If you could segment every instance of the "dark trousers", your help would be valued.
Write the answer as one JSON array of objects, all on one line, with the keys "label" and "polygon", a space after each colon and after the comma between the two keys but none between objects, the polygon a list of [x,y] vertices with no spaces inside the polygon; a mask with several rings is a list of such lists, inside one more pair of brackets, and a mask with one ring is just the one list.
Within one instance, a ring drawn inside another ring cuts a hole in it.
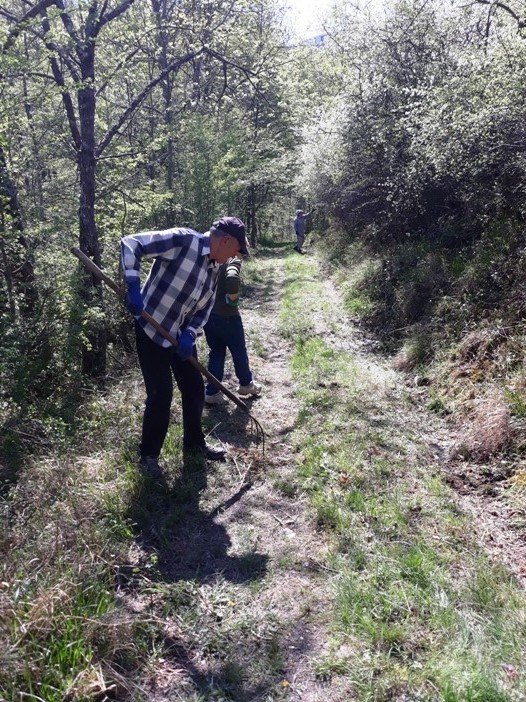
[{"label": "dark trousers", "polygon": [[[183,447],[188,450],[204,446],[205,440],[201,425],[201,420],[204,403],[204,383],[200,372],[187,361],[180,359],[174,348],[164,348],[152,341],[136,322],[136,344],[139,361],[145,383],[147,396],[144,410],[140,451],[141,455],[159,457],[168,428],[173,391],[172,372],[180,391],[182,400],[183,428]],[[197,357],[195,346],[193,356]]]},{"label": "dark trousers", "polygon": [[[235,372],[240,385],[248,385],[252,380],[252,375],[249,366],[243,323],[240,315],[226,316],[212,313],[204,329],[207,342],[210,349],[209,354],[208,369],[218,380],[222,381],[224,373],[224,368],[227,348],[232,356]],[[208,383],[206,387],[207,394],[214,394],[219,391],[212,383]]]},{"label": "dark trousers", "polygon": [[303,234],[296,230],[296,232],[297,242],[295,247],[297,250],[301,250],[304,243],[305,238],[305,234]]}]

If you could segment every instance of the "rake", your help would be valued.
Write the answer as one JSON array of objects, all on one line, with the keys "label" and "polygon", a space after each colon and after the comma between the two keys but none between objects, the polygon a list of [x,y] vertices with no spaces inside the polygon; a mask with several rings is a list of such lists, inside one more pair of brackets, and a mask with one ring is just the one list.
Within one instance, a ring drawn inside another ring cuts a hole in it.
[{"label": "rake", "polygon": [[[249,416],[251,423],[251,428],[255,434],[257,446],[261,442],[263,455],[265,450],[265,433],[263,428],[259,421],[250,413],[248,406],[226,387],[195,358],[192,356],[186,360],[195,367],[200,373]],[[120,286],[100,269],[86,254],[76,247],[72,247],[70,252],[79,259],[90,273],[103,282],[114,291],[121,301],[124,299],[124,292]],[[151,325],[168,341],[175,347],[178,345],[177,339],[170,334],[149,314],[143,310],[140,315],[144,319]]]}]

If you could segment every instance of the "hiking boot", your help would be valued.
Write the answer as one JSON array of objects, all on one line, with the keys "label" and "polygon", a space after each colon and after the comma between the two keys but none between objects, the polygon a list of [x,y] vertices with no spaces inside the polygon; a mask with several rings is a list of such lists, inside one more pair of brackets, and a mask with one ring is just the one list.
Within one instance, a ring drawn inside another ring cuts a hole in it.
[{"label": "hiking boot", "polygon": [[219,391],[213,394],[205,394],[205,404],[211,405],[214,404],[223,404],[226,402],[226,398],[222,392]]},{"label": "hiking boot", "polygon": [[237,391],[239,395],[246,396],[251,395],[256,396],[260,394],[262,390],[262,385],[254,381],[250,381],[252,382],[247,385],[239,385]]},{"label": "hiking boot", "polygon": [[141,456],[139,459],[139,465],[144,475],[148,477],[157,479],[163,477],[163,472],[158,462],[158,458],[153,456]]},{"label": "hiking boot", "polygon": [[204,445],[190,448],[185,448],[184,453],[188,455],[197,457],[201,456],[210,461],[219,461],[221,462],[225,460],[226,452],[223,448],[213,446],[205,443]]}]

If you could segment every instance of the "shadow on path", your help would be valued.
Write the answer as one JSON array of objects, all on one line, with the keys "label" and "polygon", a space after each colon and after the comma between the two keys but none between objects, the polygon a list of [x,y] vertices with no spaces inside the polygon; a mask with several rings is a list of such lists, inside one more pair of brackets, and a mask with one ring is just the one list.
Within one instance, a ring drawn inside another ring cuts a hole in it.
[{"label": "shadow on path", "polygon": [[201,510],[199,503],[200,496],[207,486],[207,465],[204,459],[191,457],[184,460],[181,471],[171,486],[167,480],[141,480],[130,505],[129,515],[133,521],[141,547],[147,552],[156,552],[157,558],[158,578],[166,582],[189,580],[196,582],[206,582],[214,580],[219,575],[230,582],[243,583],[263,578],[266,572],[268,556],[254,551],[238,557],[227,555],[232,542],[224,526],[216,522],[217,516],[237,502],[251,487],[250,483],[244,483],[233,495],[210,511]]},{"label": "shadow on path", "polygon": [[[229,555],[231,540],[224,526],[216,521],[221,514],[237,503],[251,487],[250,482],[243,482],[236,491],[207,512],[200,507],[200,499],[207,486],[207,473],[215,470],[214,464],[207,464],[203,458],[184,458],[175,479],[167,472],[167,479],[140,479],[129,509],[129,516],[134,522],[137,540],[144,554],[155,554],[157,558],[156,568],[148,577],[161,583],[189,583],[192,590],[195,584],[214,583],[219,579],[242,585],[263,579],[267,571],[268,555],[253,551],[237,556]],[[199,664],[194,647],[170,631],[169,617],[162,637],[164,657],[169,670],[184,670],[195,691],[207,696],[227,693],[228,698],[239,701],[259,699],[266,690],[257,684],[253,685],[244,679],[242,664],[229,657],[204,666]],[[163,699],[167,699],[160,687],[163,683],[162,670],[151,688],[156,699],[157,691]]]}]

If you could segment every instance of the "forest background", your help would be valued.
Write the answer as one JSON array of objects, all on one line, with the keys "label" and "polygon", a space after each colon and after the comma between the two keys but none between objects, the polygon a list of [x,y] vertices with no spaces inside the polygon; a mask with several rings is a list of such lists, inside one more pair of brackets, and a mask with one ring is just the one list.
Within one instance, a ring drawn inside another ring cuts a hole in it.
[{"label": "forest background", "polygon": [[[97,439],[97,420],[89,398],[103,396],[130,369],[133,346],[128,315],[114,297],[83,271],[69,251],[77,245],[118,280],[118,241],[125,233],[183,225],[205,231],[220,213],[243,217],[254,250],[293,240],[292,219],[296,207],[317,208],[310,222],[309,243],[324,260],[324,270],[344,293],[346,312],[380,342],[379,347],[417,386],[428,385],[428,408],[460,425],[464,440],[455,450],[481,468],[461,480],[489,486],[506,478],[525,488],[526,375],[525,370],[526,11],[523,0],[411,0],[337,3],[326,18],[321,36],[299,40],[288,25],[285,9],[279,1],[106,0],[10,0],[0,5],[0,462],[3,518],[10,525],[26,524],[24,482],[17,482],[30,456],[56,455],[75,442],[77,429]],[[13,529],[2,534],[0,549],[6,555],[0,588],[19,581],[11,601],[0,592],[0,604],[24,639],[24,617],[11,603],[33,595],[16,549],[25,542]],[[6,645],[4,671],[20,669]],[[20,674],[29,688],[38,675],[29,668]],[[518,528],[524,528],[524,506],[515,512]],[[488,603],[494,597],[483,585]]]},{"label": "forest background", "polygon": [[[318,41],[293,42],[280,4],[249,2],[175,2],[69,3],[44,0],[38,3],[4,3],[1,10],[0,188],[1,192],[0,308],[3,451],[19,450],[24,436],[44,438],[70,427],[83,379],[108,377],[129,342],[122,311],[72,260],[68,249],[75,244],[117,276],[118,237],[134,231],[188,224],[204,231],[220,212],[235,212],[245,219],[251,242],[289,236],[295,206],[318,204],[314,227],[340,259],[358,254],[363,263],[359,280],[353,280],[348,293],[350,307],[396,349],[405,341],[404,364],[413,366],[430,359],[443,344],[444,331],[456,341],[483,324],[483,346],[499,347],[512,335],[519,343],[504,345],[507,365],[522,364],[525,154],[524,117],[525,41],[523,3],[417,1],[385,3],[345,3],[335,7]],[[516,405],[522,407],[520,388],[511,389]]]}]

